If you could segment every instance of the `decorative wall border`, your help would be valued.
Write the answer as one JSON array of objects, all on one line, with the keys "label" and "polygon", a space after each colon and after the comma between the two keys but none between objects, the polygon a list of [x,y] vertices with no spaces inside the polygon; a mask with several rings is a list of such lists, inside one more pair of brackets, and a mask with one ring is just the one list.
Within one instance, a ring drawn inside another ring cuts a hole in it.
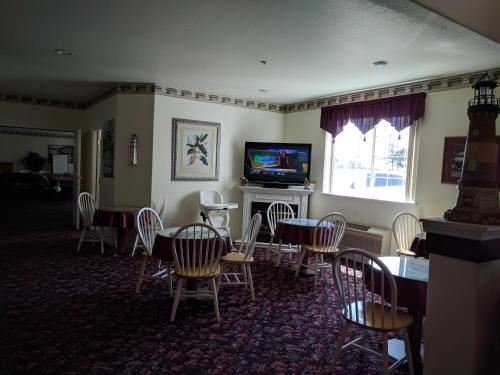
[{"label": "decorative wall border", "polygon": [[74,136],[73,132],[60,131],[40,129],[28,128],[24,128],[12,126],[0,126],[0,134],[31,136],[57,138],[74,139]]},{"label": "decorative wall border", "polygon": [[284,113],[290,113],[316,109],[327,106],[374,99],[408,94],[422,92],[435,92],[469,87],[482,77],[486,71],[496,80],[500,80],[500,68],[454,76],[414,81],[376,88],[333,95],[333,96],[318,98],[290,104],[286,105]]},{"label": "decorative wall border", "polygon": [[[420,92],[435,92],[462,88],[471,86],[483,75],[485,71],[459,75],[413,81],[369,89],[355,91],[288,104],[279,104],[266,102],[192,90],[175,88],[167,86],[162,86],[151,83],[123,83],[114,85],[103,93],[86,102],[80,102],[7,94],[0,94],[0,101],[8,101],[26,104],[39,105],[71,109],[84,110],[97,104],[117,94],[141,94],[160,95],[198,101],[279,113],[290,113],[316,109],[326,106],[387,97]],[[494,78],[500,81],[500,68],[486,70]]]}]

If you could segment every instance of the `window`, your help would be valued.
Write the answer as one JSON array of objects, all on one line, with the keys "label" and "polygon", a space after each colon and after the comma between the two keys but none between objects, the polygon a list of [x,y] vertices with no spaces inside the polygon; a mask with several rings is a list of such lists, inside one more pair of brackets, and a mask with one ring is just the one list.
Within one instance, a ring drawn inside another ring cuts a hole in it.
[{"label": "window", "polygon": [[414,201],[414,176],[415,166],[413,162],[415,158],[415,126],[410,126],[399,132],[387,121],[382,120],[374,128],[363,135],[354,124],[348,123],[332,144],[331,134],[327,133],[326,150],[325,167],[324,191],[330,193],[339,195],[395,201]]}]

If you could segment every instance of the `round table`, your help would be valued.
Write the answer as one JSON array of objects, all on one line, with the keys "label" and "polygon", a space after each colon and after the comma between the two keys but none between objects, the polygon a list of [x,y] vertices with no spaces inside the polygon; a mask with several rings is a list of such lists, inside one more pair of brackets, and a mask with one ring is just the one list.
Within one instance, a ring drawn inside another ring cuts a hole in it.
[{"label": "round table", "polygon": [[93,226],[104,226],[122,228],[135,228],[136,213],[141,209],[139,207],[125,206],[114,206],[112,207],[102,207],[96,210],[94,215],[93,222]]},{"label": "round table", "polygon": [[283,243],[300,245],[305,244],[312,244],[313,242],[314,230],[319,220],[314,219],[298,218],[294,218],[292,219],[286,219],[278,221],[275,232],[275,236],[281,239]]},{"label": "round table", "polygon": [[[177,231],[181,227],[170,227],[158,232],[155,241],[152,255],[161,260],[168,262],[174,262],[173,245],[173,237]],[[217,232],[221,235],[223,247],[222,251],[222,255],[228,254],[232,247],[231,238],[228,230],[222,229],[217,229]],[[215,238],[212,232],[210,232],[211,238]],[[180,239],[176,240],[180,242]]]},{"label": "round table", "polygon": [[[407,308],[409,313],[413,316],[414,321],[408,328],[409,339],[413,358],[415,373],[418,374],[422,372],[422,365],[420,359],[420,348],[422,335],[423,319],[425,315],[426,309],[427,286],[429,269],[429,260],[422,258],[416,258],[408,256],[385,256],[377,258],[384,263],[394,277],[397,287],[397,306]],[[381,291],[379,267],[376,264],[373,268],[374,272],[374,292],[380,295]],[[401,340],[393,339],[389,341],[389,354],[391,354],[391,347],[398,348],[397,351],[402,352],[399,348],[402,344]],[[390,291],[387,282],[384,288],[384,297],[390,296]],[[366,273],[371,271],[371,266],[366,264],[365,271],[366,279],[369,280],[369,274]],[[368,285],[368,289],[371,290],[371,285]]]}]

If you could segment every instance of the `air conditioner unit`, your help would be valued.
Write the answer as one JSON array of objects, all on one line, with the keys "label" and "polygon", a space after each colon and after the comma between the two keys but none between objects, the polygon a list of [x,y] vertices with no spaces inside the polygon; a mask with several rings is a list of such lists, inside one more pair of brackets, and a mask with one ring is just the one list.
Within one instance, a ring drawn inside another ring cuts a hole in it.
[{"label": "air conditioner unit", "polygon": [[347,223],[347,227],[340,245],[340,249],[351,248],[359,248],[365,250],[378,256],[386,256],[391,255],[390,249],[391,245],[391,237],[392,233],[390,229],[386,228],[375,227],[367,225],[354,223]]}]

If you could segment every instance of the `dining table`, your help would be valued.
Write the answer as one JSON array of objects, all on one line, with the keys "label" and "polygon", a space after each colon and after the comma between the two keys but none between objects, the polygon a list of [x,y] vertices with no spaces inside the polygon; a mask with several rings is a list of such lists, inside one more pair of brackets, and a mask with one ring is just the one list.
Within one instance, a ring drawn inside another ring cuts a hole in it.
[{"label": "dining table", "polygon": [[[397,303],[398,307],[405,308],[413,318],[413,322],[408,328],[408,332],[415,374],[421,374],[423,369],[421,354],[421,348],[423,321],[426,311],[427,287],[429,271],[429,260],[424,258],[416,258],[408,256],[383,256],[378,258],[389,270],[393,276],[395,280],[397,288]],[[396,359],[400,359],[405,354],[403,341],[398,339],[391,339],[388,344],[390,356]],[[378,280],[374,284],[375,293],[380,294],[382,288],[380,284],[380,278],[376,275],[381,271],[378,266],[374,264],[373,269],[375,276],[372,280]],[[384,296],[390,295],[389,286],[386,284],[384,288]],[[365,268],[365,272],[369,272],[372,266],[368,264]]]},{"label": "dining table", "polygon": [[283,244],[292,244],[296,245],[311,244],[313,243],[314,232],[315,228],[319,221],[315,219],[301,218],[287,218],[289,219],[278,220],[275,232],[275,237],[281,239]]},{"label": "dining table", "polygon": [[129,253],[132,248],[137,233],[136,228],[136,216],[141,207],[131,206],[104,206],[97,209],[94,214],[93,223],[94,226],[104,227],[108,227],[117,232],[117,237],[116,235],[118,251],[122,254]]}]

